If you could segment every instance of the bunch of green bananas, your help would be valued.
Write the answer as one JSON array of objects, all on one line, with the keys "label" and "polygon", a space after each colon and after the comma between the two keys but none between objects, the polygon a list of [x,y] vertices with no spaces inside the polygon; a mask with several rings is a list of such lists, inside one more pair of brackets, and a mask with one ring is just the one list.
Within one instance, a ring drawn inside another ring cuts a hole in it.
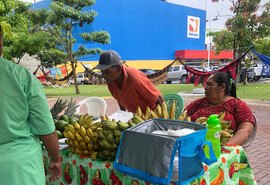
[{"label": "bunch of green bananas", "polygon": [[127,122],[124,122],[112,120],[106,117],[101,118],[101,123],[102,127],[98,128],[97,130],[99,146],[100,146],[98,153],[98,157],[103,158],[101,159],[106,160],[113,161],[115,158],[118,146],[120,142],[122,131],[135,125],[136,124],[131,121]]}]

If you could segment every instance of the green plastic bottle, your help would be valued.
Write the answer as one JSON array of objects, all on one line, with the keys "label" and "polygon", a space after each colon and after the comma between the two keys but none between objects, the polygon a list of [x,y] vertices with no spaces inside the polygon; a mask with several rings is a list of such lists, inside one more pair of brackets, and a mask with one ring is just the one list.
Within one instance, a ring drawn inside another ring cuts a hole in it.
[{"label": "green plastic bottle", "polygon": [[[212,143],[213,150],[216,157],[219,158],[219,157],[221,153],[220,135],[221,128],[220,121],[217,114],[213,114],[211,115],[210,115],[207,121],[207,126],[208,130],[206,134],[206,140]],[[205,149],[205,153],[207,158],[209,158],[209,148],[206,144]]]}]

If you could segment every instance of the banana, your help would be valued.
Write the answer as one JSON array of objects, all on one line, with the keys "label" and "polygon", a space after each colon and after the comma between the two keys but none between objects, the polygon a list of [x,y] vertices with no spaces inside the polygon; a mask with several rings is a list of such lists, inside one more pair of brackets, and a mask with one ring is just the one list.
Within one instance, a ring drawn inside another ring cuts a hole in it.
[{"label": "banana", "polygon": [[218,113],[218,117],[221,123],[222,119],[223,121],[225,116],[225,111],[221,112],[219,115]]},{"label": "banana", "polygon": [[187,122],[191,122],[191,117],[189,115],[186,119]]},{"label": "banana", "polygon": [[132,127],[136,125],[136,124],[131,121],[133,120],[129,120],[128,123],[130,127]]},{"label": "banana", "polygon": [[63,131],[63,133],[64,137],[70,139],[68,137],[70,136],[67,135],[67,131]]},{"label": "banana", "polygon": [[89,128],[86,129],[87,136],[91,139],[93,136],[93,131]]},{"label": "banana", "polygon": [[223,120],[223,121],[220,122],[220,124],[223,130],[225,130],[230,127],[231,123],[228,121]]},{"label": "banana", "polygon": [[145,116],[145,120],[148,120],[150,118],[150,114],[151,110],[148,105],[146,108],[146,110],[144,116]]},{"label": "banana", "polygon": [[80,124],[82,125],[86,123],[86,120],[90,117],[92,117],[88,115],[90,114],[85,114],[83,117],[82,122]]},{"label": "banana", "polygon": [[78,122],[80,125],[84,122],[83,121],[84,115],[80,115]]},{"label": "banana", "polygon": [[71,124],[67,124],[67,126],[66,126],[69,131],[70,131],[74,134],[75,134],[75,130],[73,126]]},{"label": "banana", "polygon": [[86,130],[83,125],[82,127],[81,125],[80,130],[80,134],[82,137],[86,136]]},{"label": "banana", "polygon": [[75,134],[75,138],[76,137],[78,141],[82,141],[83,139],[79,133],[77,131]]},{"label": "banana", "polygon": [[90,116],[86,119],[85,124],[86,124],[90,126],[91,125],[93,120],[93,116]]},{"label": "banana", "polygon": [[86,144],[91,143],[91,139],[86,135],[86,137],[85,135],[83,139]]},{"label": "banana", "polygon": [[136,124],[140,123],[144,121],[142,118],[137,115],[134,115],[132,119],[132,122]]},{"label": "banana", "polygon": [[92,143],[88,143],[87,146],[87,147],[90,152],[93,148],[93,144]]},{"label": "banana", "polygon": [[106,132],[106,138],[109,142],[113,144],[115,142],[114,138],[114,134],[112,132],[108,132],[107,134]]},{"label": "banana", "polygon": [[157,116],[160,117],[162,116],[162,109],[160,105],[161,104],[158,104],[155,110],[156,110]]},{"label": "banana", "polygon": [[185,112],[182,112],[178,118],[178,120],[185,120],[187,116],[187,110],[183,111]]},{"label": "banana", "polygon": [[115,143],[118,144],[120,143],[121,137],[121,136],[116,135],[115,138]]},{"label": "banana", "polygon": [[172,100],[172,104],[170,110],[170,117],[168,118],[172,119],[175,119],[176,103],[175,100]]},{"label": "banana", "polygon": [[119,129],[124,130],[130,127],[128,123],[124,123],[124,122],[119,121],[117,122],[118,128],[121,128]]},{"label": "banana", "polygon": [[83,150],[82,153],[84,155],[89,155],[91,153],[87,150]]},{"label": "banana", "polygon": [[87,149],[87,145],[85,144],[83,140],[81,141],[80,141],[79,145],[80,143],[80,148],[84,150]]},{"label": "banana", "polygon": [[230,138],[232,137],[232,135],[226,131],[222,130],[220,131],[221,137],[225,137]]},{"label": "banana", "polygon": [[75,138],[74,134],[70,131],[67,131],[67,138],[72,140],[76,139]]},{"label": "banana", "polygon": [[81,126],[81,125],[76,122],[72,124],[74,125],[73,126],[76,131],[79,131]]},{"label": "banana", "polygon": [[162,116],[164,119],[168,119],[169,117],[167,107],[166,101],[164,101],[164,103],[163,101],[161,105],[162,109]]},{"label": "banana", "polygon": [[108,121],[104,122],[105,126],[109,129],[112,130],[114,130],[118,128],[118,126],[115,120],[111,120],[113,121]]},{"label": "banana", "polygon": [[76,148],[75,147],[74,153],[78,155],[82,155],[82,151],[80,149]]},{"label": "banana", "polygon": [[117,136],[121,137],[122,133],[122,131],[120,130],[114,130],[114,135]]},{"label": "banana", "polygon": [[74,140],[73,144],[74,142],[74,147],[77,148],[79,147],[79,142],[75,140]]},{"label": "banana", "polygon": [[207,117],[201,117],[197,118],[195,122],[201,124],[206,124],[206,123],[208,119]]},{"label": "banana", "polygon": [[106,139],[103,139],[99,142],[102,147],[108,149],[113,149],[113,145]]},{"label": "banana", "polygon": [[151,117],[154,118],[158,118],[158,117],[154,111],[152,109],[150,112]]},{"label": "banana", "polygon": [[99,133],[98,131],[98,138],[99,138],[103,140],[104,139],[106,139],[106,135],[102,132],[104,131],[100,131]]},{"label": "banana", "polygon": [[140,106],[138,106],[136,112],[136,116],[137,114],[140,118],[142,114],[142,112]]},{"label": "banana", "polygon": [[97,156],[98,156],[98,152],[91,152],[90,157],[92,160],[96,160]]}]

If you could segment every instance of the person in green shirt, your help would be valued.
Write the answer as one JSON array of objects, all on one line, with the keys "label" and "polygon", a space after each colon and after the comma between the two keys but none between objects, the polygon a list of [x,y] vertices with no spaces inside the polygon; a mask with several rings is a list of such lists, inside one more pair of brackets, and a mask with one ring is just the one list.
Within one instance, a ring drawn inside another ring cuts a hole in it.
[{"label": "person in green shirt", "polygon": [[0,185],[45,185],[45,176],[43,164],[41,140],[42,141],[51,158],[48,171],[51,181],[58,179],[61,175],[61,166],[58,141],[53,120],[49,110],[48,103],[41,84],[28,70],[16,64],[2,58],[0,58],[0,166]]}]

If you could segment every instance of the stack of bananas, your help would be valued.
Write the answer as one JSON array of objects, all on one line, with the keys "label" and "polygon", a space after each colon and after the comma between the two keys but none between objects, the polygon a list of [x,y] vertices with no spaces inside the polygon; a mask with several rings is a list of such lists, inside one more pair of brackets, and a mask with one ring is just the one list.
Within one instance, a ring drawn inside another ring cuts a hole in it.
[{"label": "stack of bananas", "polygon": [[[229,128],[231,124],[229,121],[224,120],[225,114],[225,112],[221,112],[218,116],[222,129],[221,127],[221,131],[220,134],[221,132],[220,139],[221,145],[225,145],[228,141],[233,135],[234,131],[229,129]],[[194,122],[201,124],[206,125],[207,119],[209,118],[205,117],[200,117]]]},{"label": "stack of bananas", "polygon": [[93,117],[87,114],[85,115],[81,115],[78,121],[71,124],[68,124],[64,129],[63,136],[68,139],[65,141],[68,146],[69,144],[70,151],[76,154],[88,156],[95,160],[97,157],[98,152],[97,151],[99,147],[98,140],[98,135],[95,130],[97,129],[99,125],[98,124],[94,124],[92,123]]},{"label": "stack of bananas", "polygon": [[136,113],[134,113],[132,120],[132,122],[136,123],[136,124],[152,118],[157,118],[172,119],[176,119],[175,115],[176,111],[176,105],[175,100],[173,100],[170,109],[169,113],[168,110],[167,105],[165,101],[160,105],[158,104],[156,108],[153,110],[151,110],[148,106],[146,109],[145,113],[142,113],[141,108],[139,107],[137,108]]},{"label": "stack of bananas", "polygon": [[139,121],[132,122],[132,119],[128,122],[115,121],[110,119],[106,116],[102,116],[100,122],[92,123],[93,117],[87,114],[85,115],[81,115],[78,121],[67,125],[64,129],[63,135],[68,139],[65,141],[68,146],[69,144],[70,151],[78,155],[82,155],[87,156],[94,160],[98,157],[104,160],[114,161],[117,149],[121,139],[122,131],[126,129],[136,125]]},{"label": "stack of bananas", "polygon": [[125,122],[112,120],[105,116],[101,118],[101,126],[97,130],[99,146],[100,146],[98,153],[98,157],[104,160],[113,161],[115,158],[118,146],[119,145],[122,133],[125,129],[129,128],[136,125],[138,123],[133,123],[131,119],[129,122]]}]

